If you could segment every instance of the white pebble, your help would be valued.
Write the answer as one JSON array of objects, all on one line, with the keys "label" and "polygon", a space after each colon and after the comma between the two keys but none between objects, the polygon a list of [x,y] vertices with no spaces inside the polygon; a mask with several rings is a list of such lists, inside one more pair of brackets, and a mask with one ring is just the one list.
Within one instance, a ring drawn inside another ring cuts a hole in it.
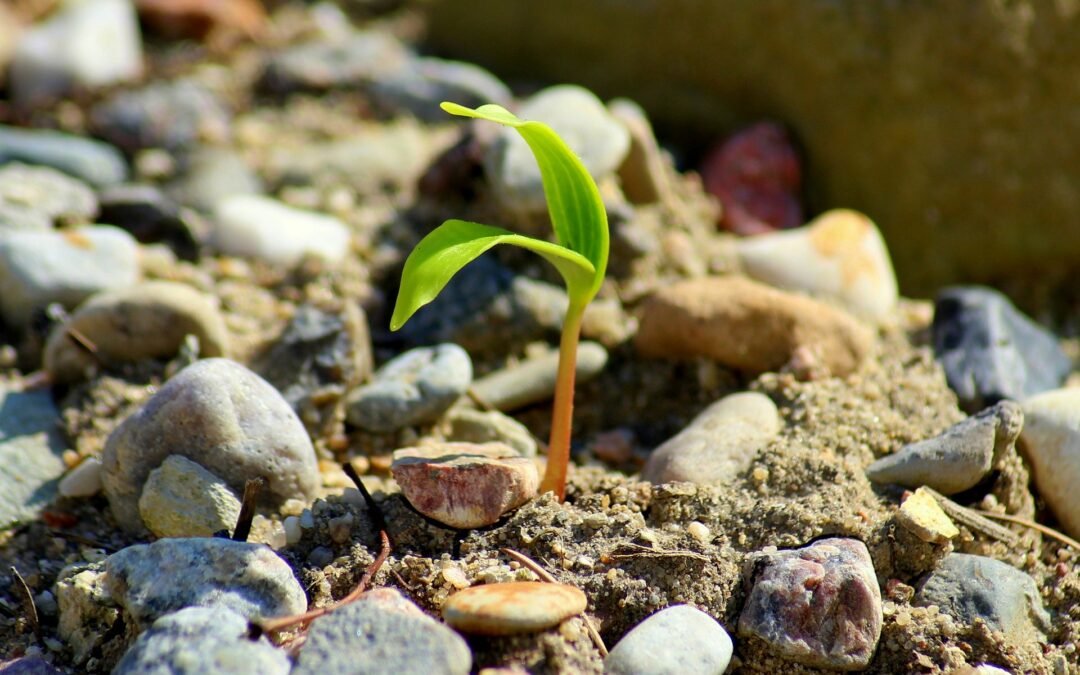
[{"label": "white pebble", "polygon": [[230,255],[256,258],[271,264],[288,266],[296,264],[306,255],[313,255],[334,264],[342,260],[349,251],[350,235],[346,226],[338,219],[324,214],[293,208],[273,199],[257,195],[236,195],[221,201],[215,209],[216,225],[211,237],[213,245],[221,252]]},{"label": "white pebble", "polygon": [[102,463],[98,458],[90,457],[85,460],[68,472],[61,480],[58,487],[60,493],[63,497],[74,498],[81,498],[94,496],[100,492],[102,488],[101,476],[102,472]]},{"label": "white pebble", "polygon": [[293,516],[289,516],[284,519],[283,524],[285,534],[285,538],[287,545],[293,545],[297,543],[301,540],[303,533],[299,517]]}]

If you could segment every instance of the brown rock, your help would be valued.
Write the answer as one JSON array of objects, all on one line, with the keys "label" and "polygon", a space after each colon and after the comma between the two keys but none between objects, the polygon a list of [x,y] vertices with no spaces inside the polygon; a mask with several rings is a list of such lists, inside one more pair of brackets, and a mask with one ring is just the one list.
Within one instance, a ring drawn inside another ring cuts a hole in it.
[{"label": "brown rock", "polygon": [[394,452],[391,470],[405,497],[420,513],[451,527],[462,529],[481,527],[495,523],[504,513],[521,505],[536,495],[539,483],[538,471],[532,460],[524,458],[506,444],[496,442],[480,444],[458,442],[402,449]]},{"label": "brown rock", "polygon": [[231,41],[235,36],[241,35],[251,38],[259,37],[265,29],[266,11],[259,0],[137,0],[136,5],[140,17],[148,27],[166,37],[207,39]]},{"label": "brown rock", "polygon": [[698,279],[676,283],[657,292],[645,303],[636,342],[637,349],[643,356],[676,359],[711,358],[728,367],[752,373],[778,370],[799,353],[810,352],[832,375],[843,376],[855,370],[873,349],[874,337],[872,331],[841,310],[809,298],[777,290],[741,277],[731,276]]},{"label": "brown rock", "polygon": [[477,586],[459,592],[449,597],[443,607],[443,617],[450,626],[464,633],[495,636],[537,632],[556,625],[568,618],[584,611],[587,605],[587,598],[581,590],[569,585],[537,582],[511,582]]}]

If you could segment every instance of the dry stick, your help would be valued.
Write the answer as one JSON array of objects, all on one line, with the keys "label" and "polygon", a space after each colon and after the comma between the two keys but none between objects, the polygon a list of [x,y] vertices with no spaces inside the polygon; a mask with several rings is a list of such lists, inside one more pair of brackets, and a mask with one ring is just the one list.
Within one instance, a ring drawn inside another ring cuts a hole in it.
[{"label": "dry stick", "polygon": [[1069,546],[1080,552],[1080,542],[1079,542],[1056,530],[1031,520],[1016,516],[991,512],[983,510],[977,510],[973,509],[973,511],[980,514],[985,517],[996,519],[1025,526],[1036,530],[1043,534]]},{"label": "dry stick", "polygon": [[35,602],[32,594],[24,579],[15,567],[11,565],[10,570],[13,575],[16,582],[14,585],[18,591],[22,601],[23,607],[29,621],[34,634],[39,643],[43,643],[43,635]]},{"label": "dry stick", "polygon": [[[556,579],[536,562],[524,554],[512,549],[506,548],[499,549],[509,557],[515,560],[532,571],[545,582],[550,583],[559,583]],[[602,639],[588,615],[583,612],[581,616],[583,619],[590,637],[602,657],[608,656],[608,651]]]},{"label": "dry stick", "polygon": [[257,500],[260,492],[267,484],[267,479],[260,476],[246,481],[242,501],[241,509],[237,519],[233,534],[231,538],[234,541],[246,542],[249,535],[255,511]]}]

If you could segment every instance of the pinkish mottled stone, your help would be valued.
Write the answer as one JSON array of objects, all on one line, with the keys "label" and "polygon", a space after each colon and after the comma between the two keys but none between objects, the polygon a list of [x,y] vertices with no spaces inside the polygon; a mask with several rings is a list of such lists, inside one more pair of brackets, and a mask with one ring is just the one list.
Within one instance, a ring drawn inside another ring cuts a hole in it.
[{"label": "pinkish mottled stone", "polygon": [[866,668],[873,655],[882,627],[881,596],[872,562],[865,544],[854,539],[832,538],[818,541],[802,549],[760,552],[749,555],[745,568],[747,599],[738,623],[738,635],[757,637],[769,644],[776,653],[802,664],[842,670],[856,670]]},{"label": "pinkish mottled stone", "polygon": [[506,512],[519,506],[536,495],[539,483],[538,471],[533,461],[522,457],[506,444],[496,442],[480,444],[457,442],[402,449],[394,452],[391,470],[405,497],[416,510],[433,519],[458,529],[481,527],[494,523]]}]

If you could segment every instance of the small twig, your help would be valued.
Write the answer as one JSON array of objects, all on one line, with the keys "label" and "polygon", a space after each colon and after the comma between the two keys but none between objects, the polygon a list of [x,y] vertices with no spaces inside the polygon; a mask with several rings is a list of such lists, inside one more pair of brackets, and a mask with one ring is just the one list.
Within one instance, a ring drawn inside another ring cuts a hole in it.
[{"label": "small twig", "polygon": [[[509,548],[500,548],[501,552],[518,562],[533,572],[543,581],[549,583],[559,583],[555,578],[536,562],[524,554]],[[587,614],[583,612],[582,615],[587,631],[602,658],[608,656],[608,650],[605,645],[602,638]]]},{"label": "small twig", "polygon": [[928,487],[923,486],[925,490],[935,499],[948,516],[971,529],[1003,542],[1012,547],[1018,546],[1021,538],[1016,533],[989,520],[975,510],[960,505]]},{"label": "small twig", "polygon": [[266,478],[262,476],[246,480],[241,507],[231,539],[235,541],[246,542],[249,536],[259,494],[268,482]]},{"label": "small twig", "polygon": [[973,512],[978,513],[985,517],[1026,526],[1069,546],[1075,550],[1080,551],[1080,542],[1079,542],[1056,530],[1031,520],[1016,516],[991,512],[983,510],[972,509]]},{"label": "small twig", "polygon": [[43,643],[43,635],[35,602],[31,591],[16,567],[11,566],[10,570],[15,580],[15,587],[21,597],[23,608],[35,636],[39,643]]},{"label": "small twig", "polygon": [[708,556],[687,550],[675,550],[653,549],[639,544],[631,543],[621,544],[621,548],[635,551],[631,553],[613,553],[607,554],[614,559],[643,558],[673,558],[684,557],[707,562],[711,559]]}]

